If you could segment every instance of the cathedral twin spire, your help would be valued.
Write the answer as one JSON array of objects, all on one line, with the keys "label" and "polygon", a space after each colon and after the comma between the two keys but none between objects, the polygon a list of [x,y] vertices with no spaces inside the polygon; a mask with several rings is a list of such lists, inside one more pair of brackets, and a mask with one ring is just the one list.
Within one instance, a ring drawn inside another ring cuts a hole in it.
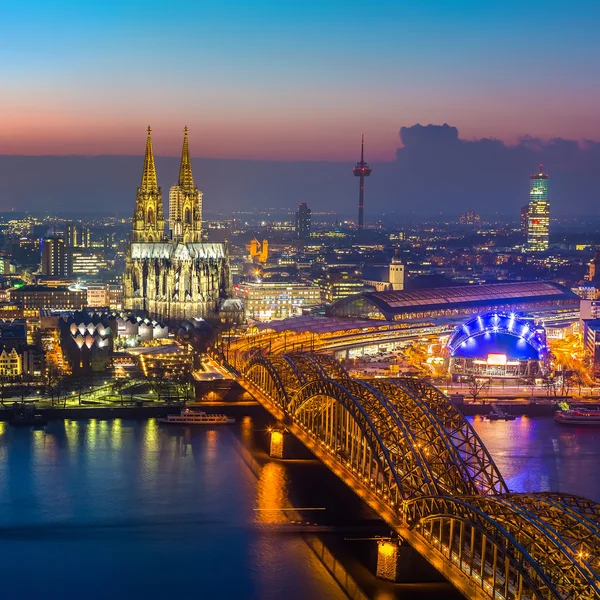
[{"label": "cathedral twin spire", "polygon": [[148,125],[147,132],[147,138],[143,172],[141,186],[142,190],[149,192],[158,190],[158,184],[154,158],[153,148],[151,134],[152,129]]},{"label": "cathedral twin spire", "polygon": [[188,137],[188,129],[186,125],[184,128],[184,138],[181,157],[178,184],[182,189],[186,189],[193,190],[195,187],[192,171],[191,161],[189,152]]},{"label": "cathedral twin spire", "polygon": [[[174,241],[186,243],[202,241],[202,193],[195,187],[188,144],[188,128],[185,127],[179,174],[177,185],[172,187],[169,196],[169,237]],[[151,135],[152,128],[148,125],[144,164],[141,184],[137,191],[136,206],[133,223],[133,242],[157,242],[165,240],[164,221],[162,198],[162,191],[158,185]]]}]

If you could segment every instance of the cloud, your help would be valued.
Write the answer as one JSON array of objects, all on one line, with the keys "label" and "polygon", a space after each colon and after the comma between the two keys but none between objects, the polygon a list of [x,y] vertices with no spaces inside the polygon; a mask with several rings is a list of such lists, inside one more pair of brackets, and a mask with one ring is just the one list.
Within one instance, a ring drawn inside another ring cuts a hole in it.
[{"label": "cloud", "polygon": [[461,140],[457,128],[447,125],[416,125],[400,128],[399,135],[402,146],[397,149],[395,162],[391,165],[389,176],[393,182],[393,197],[388,194],[388,203],[400,213],[404,207],[415,213],[456,213],[471,207],[483,213],[496,213],[517,216],[519,207],[528,201],[529,174],[538,171],[540,163],[549,175],[549,197],[554,214],[595,214],[599,213],[597,170],[600,160],[600,146],[598,142],[586,140],[582,142],[558,138],[545,140],[525,135],[514,144],[507,144],[500,140],[489,138]]},{"label": "cloud", "polygon": [[420,147],[425,147],[433,145],[442,145],[446,146],[455,144],[460,142],[457,128],[444,123],[443,125],[434,125],[430,124],[425,126],[418,124],[408,127],[402,127],[400,130],[400,138],[404,146],[413,148]]}]

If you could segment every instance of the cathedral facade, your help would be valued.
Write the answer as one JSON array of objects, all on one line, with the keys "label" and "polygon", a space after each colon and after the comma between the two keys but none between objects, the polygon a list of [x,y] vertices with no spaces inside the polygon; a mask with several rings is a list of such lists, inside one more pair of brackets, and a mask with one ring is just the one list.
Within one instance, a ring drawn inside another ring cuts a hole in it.
[{"label": "cathedral facade", "polygon": [[168,234],[165,230],[165,222],[161,189],[158,185],[151,135],[149,126],[141,185],[137,192],[131,239],[127,249],[125,270],[123,280],[123,303],[126,310],[144,310],[154,318],[166,321],[210,317],[217,311],[220,302],[231,294],[231,283],[227,244],[203,242],[202,226],[202,193],[195,187],[189,151],[187,126],[185,130],[178,181],[170,190],[169,203]]}]

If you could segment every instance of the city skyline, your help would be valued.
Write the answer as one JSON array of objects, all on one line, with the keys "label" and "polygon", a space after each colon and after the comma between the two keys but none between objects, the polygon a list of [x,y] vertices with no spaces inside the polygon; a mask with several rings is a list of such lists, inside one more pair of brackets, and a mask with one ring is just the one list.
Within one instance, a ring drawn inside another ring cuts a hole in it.
[{"label": "city skyline", "polygon": [[600,341],[600,138],[597,24],[600,6],[590,0],[483,3],[470,0],[290,1],[32,0],[0,3],[0,453],[0,487],[6,561],[0,562],[7,598],[53,597],[146,600],[172,595],[263,600],[405,598],[407,594],[427,600],[600,600],[600,484],[593,476],[600,454]]},{"label": "city skyline", "polygon": [[[250,7],[239,0],[226,6],[179,3],[174,8],[158,1],[142,9],[138,2],[83,6],[66,0],[52,4],[38,0],[32,3],[2,7],[2,75],[0,155],[138,154],[138,130],[152,122],[161,156],[178,156],[180,127],[187,123],[198,139],[194,156],[272,160],[354,160],[357,135],[366,134],[371,162],[392,161],[399,145],[397,129],[417,123],[450,123],[458,127],[464,140],[494,138],[514,146],[524,135],[542,139],[600,140],[600,124],[595,115],[600,88],[591,77],[599,50],[593,27],[597,5],[587,1],[576,6],[563,2],[471,6],[468,2],[427,2],[413,8],[385,2],[368,11],[359,2],[288,3],[256,2]],[[27,36],[21,35],[23,22],[28,22]]]},{"label": "city skyline", "polygon": [[[483,214],[517,215],[527,198],[527,177],[542,162],[553,175],[553,215],[598,215],[596,169],[600,161],[600,143],[588,142],[584,145],[568,140],[546,142],[528,137],[513,147],[490,139],[465,140],[455,126],[447,125],[416,125],[401,128],[399,135],[402,143],[393,162],[371,163],[376,170],[367,187],[366,223],[375,215],[424,216],[456,214],[472,208]],[[356,182],[349,175],[354,162],[297,161],[293,162],[193,158],[198,188],[205,196],[207,213],[218,214],[243,210],[292,209],[309,196],[313,210],[338,212],[343,215],[355,215]],[[16,210],[72,212],[125,212],[124,207],[132,204],[131,190],[140,183],[135,174],[142,164],[146,125],[138,133],[138,156],[79,156],[0,156],[0,179],[4,182],[0,197],[0,212]],[[155,142],[158,176],[162,185],[169,186],[176,181],[179,165],[178,158],[161,156],[162,147]],[[190,155],[203,141],[191,130],[193,141]],[[370,157],[369,139],[364,140]],[[181,140],[183,126],[177,130]],[[433,165],[437,176],[431,178]],[[296,185],[301,178],[305,186]]]}]

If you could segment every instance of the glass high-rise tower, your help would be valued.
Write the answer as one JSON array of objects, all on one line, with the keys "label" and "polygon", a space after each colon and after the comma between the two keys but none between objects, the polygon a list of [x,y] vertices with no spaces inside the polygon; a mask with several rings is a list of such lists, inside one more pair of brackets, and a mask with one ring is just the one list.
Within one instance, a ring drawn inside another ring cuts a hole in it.
[{"label": "glass high-rise tower", "polygon": [[542,165],[540,165],[539,173],[530,175],[530,199],[528,207],[527,226],[527,249],[530,251],[544,251],[548,250],[549,244],[549,234],[550,206],[548,200],[548,174],[543,173]]},{"label": "glass high-rise tower", "polygon": [[301,240],[306,240],[310,239],[311,231],[311,209],[309,208],[307,203],[299,203],[299,207],[296,213],[296,224],[295,222],[296,237]]}]

